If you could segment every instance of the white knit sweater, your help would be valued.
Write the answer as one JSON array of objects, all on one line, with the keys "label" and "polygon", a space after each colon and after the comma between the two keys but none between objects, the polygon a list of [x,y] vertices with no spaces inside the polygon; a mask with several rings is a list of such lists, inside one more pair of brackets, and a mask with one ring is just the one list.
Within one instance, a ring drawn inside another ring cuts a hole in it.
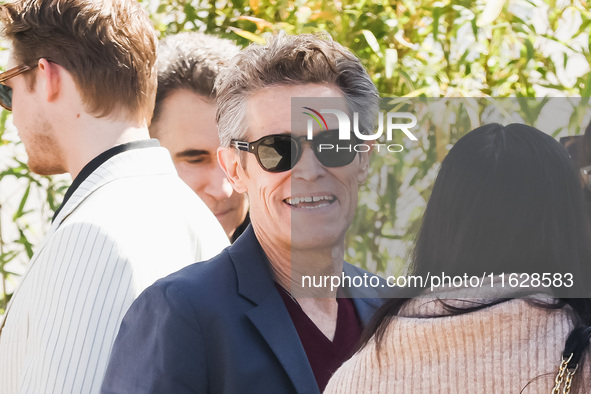
[{"label": "white knit sweater", "polygon": [[[408,302],[388,326],[378,351],[373,339],[337,371],[328,384],[325,393],[533,393],[551,393],[567,336],[574,326],[574,314],[569,306],[558,310],[545,309],[533,306],[522,299],[515,299],[471,313],[449,317],[421,318],[416,316],[430,316],[446,313],[441,304],[432,298],[417,298]],[[573,382],[586,381],[586,387],[579,392],[591,393],[591,360],[587,351],[584,365],[575,374]]]}]

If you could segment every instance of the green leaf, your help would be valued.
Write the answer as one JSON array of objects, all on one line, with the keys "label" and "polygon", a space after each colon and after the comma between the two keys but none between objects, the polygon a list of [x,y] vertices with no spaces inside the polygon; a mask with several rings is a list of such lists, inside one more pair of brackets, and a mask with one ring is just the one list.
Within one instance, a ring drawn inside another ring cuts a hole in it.
[{"label": "green leaf", "polygon": [[260,36],[242,29],[236,28],[231,28],[232,31],[236,34],[253,42],[260,43],[258,44],[262,44],[266,43],[264,38]]},{"label": "green leaf", "polygon": [[184,6],[184,10],[185,18],[186,21],[194,21],[199,18],[198,17],[195,9],[190,3],[186,3]]},{"label": "green leaf", "polygon": [[533,60],[535,52],[532,42],[529,38],[527,38],[524,43],[526,49],[527,57],[527,61]]},{"label": "green leaf", "polygon": [[6,128],[6,123],[9,113],[8,111],[2,108],[0,115],[0,145],[4,145],[5,141],[3,140],[3,136],[5,132]]},{"label": "green leaf", "polygon": [[14,250],[1,254],[0,255],[0,270],[4,273],[12,273],[4,270],[4,265],[13,260],[19,253],[20,252]]},{"label": "green leaf", "polygon": [[368,30],[364,29],[363,28],[362,32],[368,44],[375,54],[376,53],[379,57],[383,56],[381,52],[380,46],[376,38],[372,32]]},{"label": "green leaf", "polygon": [[13,221],[15,221],[24,215],[24,208],[29,196],[30,191],[31,187],[31,183],[29,183],[21,199],[19,206],[17,210],[13,216]]},{"label": "green leaf", "polygon": [[433,33],[433,39],[434,41],[438,41],[439,39],[438,35],[439,31],[439,20],[441,13],[442,9],[439,7],[435,7],[433,10],[433,21],[432,25]]},{"label": "green leaf", "polygon": [[24,233],[23,229],[19,228],[18,230],[19,234],[19,238],[17,242],[23,245],[25,249],[27,255],[29,259],[32,258],[33,254],[33,250],[31,242],[29,241]]},{"label": "green leaf", "polygon": [[591,72],[589,72],[587,76],[587,79],[585,83],[584,88],[581,92],[581,97],[591,97]]}]

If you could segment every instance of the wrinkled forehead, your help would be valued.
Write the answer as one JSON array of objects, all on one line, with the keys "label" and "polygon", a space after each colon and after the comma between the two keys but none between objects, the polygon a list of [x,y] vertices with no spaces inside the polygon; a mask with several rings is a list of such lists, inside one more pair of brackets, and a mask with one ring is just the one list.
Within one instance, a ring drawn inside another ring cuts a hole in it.
[{"label": "wrinkled forehead", "polygon": [[329,130],[338,130],[340,126],[343,122],[350,124],[353,119],[353,115],[348,107],[345,97],[293,97],[291,100],[291,130],[294,135],[316,134],[319,132]]},{"label": "wrinkled forehead", "polygon": [[324,112],[331,109],[343,114],[348,114],[347,103],[340,89],[333,85],[305,84],[307,85],[281,86],[275,86],[261,90],[250,97],[247,108],[248,134],[249,140],[254,140],[266,135],[290,133],[296,135],[306,135],[309,128],[315,133],[328,129],[338,129],[339,121],[338,117]]}]

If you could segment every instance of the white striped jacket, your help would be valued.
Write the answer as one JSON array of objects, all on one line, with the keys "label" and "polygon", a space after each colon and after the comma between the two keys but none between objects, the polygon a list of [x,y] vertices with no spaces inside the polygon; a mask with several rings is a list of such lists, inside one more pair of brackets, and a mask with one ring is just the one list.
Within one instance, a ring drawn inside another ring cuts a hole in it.
[{"label": "white striped jacket", "polygon": [[0,322],[0,394],[31,393],[94,393],[99,391],[112,346],[124,314],[134,299],[154,281],[191,263],[216,256],[229,242],[218,222],[204,204],[178,177],[168,151],[160,147],[149,147],[119,153],[105,162],[82,183],[61,210],[29,264],[27,272]]}]

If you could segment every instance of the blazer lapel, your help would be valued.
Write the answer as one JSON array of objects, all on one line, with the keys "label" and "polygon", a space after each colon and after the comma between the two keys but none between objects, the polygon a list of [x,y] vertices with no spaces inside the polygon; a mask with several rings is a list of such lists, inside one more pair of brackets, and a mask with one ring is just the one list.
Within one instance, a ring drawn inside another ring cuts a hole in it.
[{"label": "blazer lapel", "polygon": [[240,295],[250,300],[255,305],[245,313],[269,346],[290,379],[297,393],[318,393],[319,391],[313,372],[290,316],[273,282],[273,278],[268,265],[268,261],[257,239],[250,224],[243,234],[230,249],[229,252],[236,270]]},{"label": "blazer lapel", "polygon": [[277,297],[269,297],[246,313],[248,317],[263,337],[277,358],[289,377],[297,393],[318,393],[319,391],[314,375],[296,330],[286,309],[280,296],[277,293]]}]

